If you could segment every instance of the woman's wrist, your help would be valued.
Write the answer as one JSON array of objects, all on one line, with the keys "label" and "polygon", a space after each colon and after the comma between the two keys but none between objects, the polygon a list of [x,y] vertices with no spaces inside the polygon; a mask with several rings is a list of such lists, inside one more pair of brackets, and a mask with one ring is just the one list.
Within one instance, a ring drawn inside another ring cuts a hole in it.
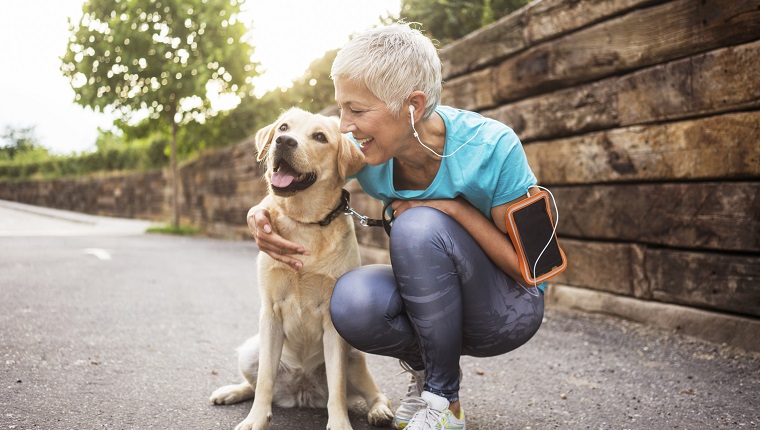
[{"label": "woman's wrist", "polygon": [[457,199],[450,200],[448,206],[447,214],[453,218],[461,223],[461,219],[468,216],[470,211],[477,210],[465,200],[461,198],[455,198]]}]

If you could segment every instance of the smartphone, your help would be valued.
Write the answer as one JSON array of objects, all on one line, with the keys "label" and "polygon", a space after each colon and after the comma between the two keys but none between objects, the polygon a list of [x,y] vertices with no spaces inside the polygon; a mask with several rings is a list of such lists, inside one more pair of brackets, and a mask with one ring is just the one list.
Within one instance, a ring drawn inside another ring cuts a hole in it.
[{"label": "smartphone", "polygon": [[541,191],[536,194],[514,204],[508,209],[507,216],[508,232],[520,260],[521,270],[524,277],[533,284],[543,282],[554,277],[566,269],[567,265],[567,260],[560,246],[555,233],[549,205],[549,196],[545,191]]}]

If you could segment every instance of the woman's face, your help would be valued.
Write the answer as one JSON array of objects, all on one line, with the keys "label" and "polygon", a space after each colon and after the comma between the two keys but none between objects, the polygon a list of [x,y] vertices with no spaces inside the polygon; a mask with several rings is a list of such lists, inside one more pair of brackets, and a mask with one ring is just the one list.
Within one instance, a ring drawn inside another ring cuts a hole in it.
[{"label": "woman's face", "polygon": [[353,137],[359,142],[368,164],[373,165],[379,165],[398,155],[404,143],[412,134],[411,127],[403,116],[399,118],[395,118],[388,109],[386,104],[375,96],[366,86],[346,79],[339,78],[334,81],[336,102],[341,110],[340,123],[340,132],[345,133],[352,133]]}]

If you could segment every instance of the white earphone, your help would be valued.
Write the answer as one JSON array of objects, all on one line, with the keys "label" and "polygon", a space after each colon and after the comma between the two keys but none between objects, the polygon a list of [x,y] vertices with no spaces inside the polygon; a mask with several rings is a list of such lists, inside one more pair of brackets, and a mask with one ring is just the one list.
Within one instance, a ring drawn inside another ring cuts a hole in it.
[{"label": "white earphone", "polygon": [[452,156],[471,141],[477,135],[484,123],[481,123],[473,136],[467,141],[460,146],[454,151],[450,154],[446,155],[439,154],[434,150],[423,143],[419,137],[419,135],[415,127],[415,123],[414,116],[415,107],[410,104],[409,109],[412,127],[414,132],[413,134],[421,145],[440,158],[444,158]]}]

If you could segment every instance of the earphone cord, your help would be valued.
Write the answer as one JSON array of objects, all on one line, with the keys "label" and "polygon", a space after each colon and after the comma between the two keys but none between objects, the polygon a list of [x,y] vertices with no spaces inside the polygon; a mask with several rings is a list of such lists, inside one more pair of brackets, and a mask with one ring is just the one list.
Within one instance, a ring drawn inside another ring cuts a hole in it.
[{"label": "earphone cord", "polygon": [[[481,124],[471,138],[461,145],[454,151],[450,154],[446,155],[439,154],[422,142],[415,127],[414,112],[414,107],[410,105],[410,114],[412,126],[414,132],[413,134],[421,145],[440,158],[444,158],[452,156],[476,137],[484,123]],[[533,273],[536,273],[538,263],[546,250],[547,250],[552,240],[555,236],[559,219],[559,213],[555,198],[549,189],[538,185],[535,186],[538,188],[544,190],[551,196],[556,215],[552,233],[548,241],[535,261],[533,268]],[[532,292],[527,289],[525,289],[530,295],[538,296],[538,292]],[[534,275],[533,287],[537,289],[538,282],[536,281]],[[529,189],[526,196],[530,197],[530,191]]]},{"label": "earphone cord", "polygon": [[[555,210],[556,216],[552,233],[547,243],[537,258],[534,264],[533,269],[533,273],[535,274],[537,269],[537,265],[539,261],[543,254],[550,245],[552,240],[555,236],[558,224],[559,218],[559,214],[557,205],[554,197],[550,190],[544,187],[536,185],[537,188],[544,190],[551,196],[552,202]],[[534,274],[534,280],[533,284],[534,288],[537,288],[537,282]],[[528,190],[528,192],[528,198],[530,195]],[[534,294],[530,292],[530,290],[529,293]]]},{"label": "earphone cord", "polygon": [[412,127],[414,131],[414,135],[422,146],[440,158],[446,158],[452,156],[471,141],[477,136],[484,123],[482,121],[481,123],[476,131],[470,139],[461,145],[454,151],[450,154],[446,155],[439,154],[434,150],[423,143],[419,137],[419,135],[415,127],[414,115],[413,114],[413,109],[410,109],[410,115],[411,119]]}]

